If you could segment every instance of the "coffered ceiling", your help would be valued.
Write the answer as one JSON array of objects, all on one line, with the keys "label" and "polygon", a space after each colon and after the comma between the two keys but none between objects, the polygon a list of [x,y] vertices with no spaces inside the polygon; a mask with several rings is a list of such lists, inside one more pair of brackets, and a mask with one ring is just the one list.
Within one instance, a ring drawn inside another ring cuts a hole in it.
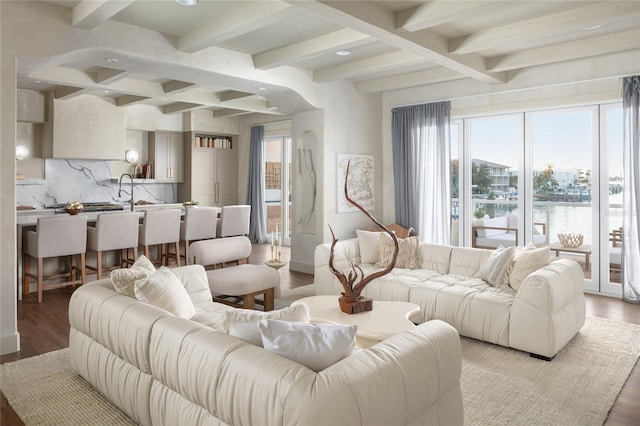
[{"label": "coffered ceiling", "polygon": [[[148,58],[130,53],[109,63],[99,54],[66,58],[55,65],[34,63],[19,69],[18,87],[44,91],[54,90],[57,97],[75,96],[81,93],[112,97],[123,107],[137,103],[155,105],[167,114],[196,109],[211,109],[216,116],[261,112],[271,114],[287,114],[301,106],[285,102],[288,95],[282,83],[270,85],[268,79],[296,71],[304,84],[315,86],[337,80],[351,80],[360,92],[372,93],[465,79],[486,85],[503,87],[518,78],[525,80],[518,87],[553,85],[558,74],[572,81],[608,78],[640,71],[640,1],[466,1],[434,0],[400,1],[250,0],[234,1],[200,0],[196,6],[182,6],[171,0],[41,0],[65,11],[73,28],[93,33],[112,22],[157,32],[169,39],[183,60],[174,66],[152,66]],[[213,48],[217,54],[231,51],[235,58],[245,59],[246,76],[236,70],[236,78],[222,78],[218,69],[207,70],[206,66],[190,71],[183,58],[205,58]],[[251,85],[246,81],[262,75],[266,78]],[[337,51],[349,51],[349,55],[339,56]],[[523,78],[531,74],[541,74],[531,79]]]}]

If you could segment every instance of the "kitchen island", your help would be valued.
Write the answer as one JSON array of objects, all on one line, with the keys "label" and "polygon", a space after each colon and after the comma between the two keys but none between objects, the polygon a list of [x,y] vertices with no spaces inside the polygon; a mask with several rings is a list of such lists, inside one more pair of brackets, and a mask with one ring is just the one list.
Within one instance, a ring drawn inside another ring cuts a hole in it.
[{"label": "kitchen island", "polygon": [[[17,274],[18,298],[22,299],[22,255],[23,233],[30,230],[35,230],[38,218],[60,214],[69,214],[54,208],[40,208],[42,209],[20,210],[16,210],[17,242]],[[182,203],[168,203],[166,204],[147,204],[134,206],[134,211],[139,212],[141,221],[144,216],[145,211],[149,210],[166,209],[173,209],[180,208],[183,215],[186,210]],[[83,212],[78,213],[87,217],[87,224],[95,224],[98,214],[104,213],[113,214],[118,214],[110,210],[108,211],[99,211]],[[129,211],[129,207],[122,210],[118,210],[118,212]]]}]

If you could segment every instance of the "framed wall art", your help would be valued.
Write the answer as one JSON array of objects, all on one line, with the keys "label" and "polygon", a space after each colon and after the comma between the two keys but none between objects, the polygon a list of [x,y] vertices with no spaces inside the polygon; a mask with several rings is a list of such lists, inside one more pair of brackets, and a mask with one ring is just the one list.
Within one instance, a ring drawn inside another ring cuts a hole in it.
[{"label": "framed wall art", "polygon": [[341,213],[358,211],[358,209],[347,201],[344,194],[344,186],[347,164],[350,164],[349,169],[348,190],[349,196],[364,208],[369,211],[374,210],[375,201],[374,198],[374,156],[367,154],[345,154],[339,153],[337,156],[337,177],[336,182],[337,186],[336,195],[337,212]]}]

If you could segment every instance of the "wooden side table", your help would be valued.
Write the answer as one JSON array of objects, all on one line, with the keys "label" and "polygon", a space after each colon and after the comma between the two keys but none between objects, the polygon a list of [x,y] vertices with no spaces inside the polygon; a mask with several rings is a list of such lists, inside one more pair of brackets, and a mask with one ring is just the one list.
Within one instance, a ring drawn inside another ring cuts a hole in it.
[{"label": "wooden side table", "polygon": [[592,252],[591,245],[584,244],[578,247],[567,247],[558,242],[550,244],[550,250],[554,251],[557,258],[560,252],[581,254],[585,254],[585,271],[590,271],[590,257]]},{"label": "wooden side table", "polygon": [[416,325],[409,319],[420,311],[419,306],[410,302],[387,301],[373,301],[373,311],[362,312],[355,314],[346,314],[340,310],[337,295],[321,295],[303,298],[293,302],[292,305],[299,304],[304,304],[308,306],[312,322],[332,323],[358,326],[357,337],[358,346],[365,348],[400,332],[412,329]]}]

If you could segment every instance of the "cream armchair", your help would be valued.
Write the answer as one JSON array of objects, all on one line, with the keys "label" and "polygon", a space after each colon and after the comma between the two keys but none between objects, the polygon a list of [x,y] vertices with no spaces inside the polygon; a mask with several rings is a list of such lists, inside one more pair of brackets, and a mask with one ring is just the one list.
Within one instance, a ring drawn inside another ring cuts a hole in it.
[{"label": "cream armchair", "polygon": [[[507,214],[509,215],[494,218],[474,220],[472,224],[472,247],[477,248],[495,249],[500,245],[507,247],[517,245],[520,241],[517,223],[519,218],[514,214]],[[535,223],[533,241],[534,245],[540,245],[548,243],[547,238],[546,223]],[[541,233],[538,228],[541,227]]]}]

